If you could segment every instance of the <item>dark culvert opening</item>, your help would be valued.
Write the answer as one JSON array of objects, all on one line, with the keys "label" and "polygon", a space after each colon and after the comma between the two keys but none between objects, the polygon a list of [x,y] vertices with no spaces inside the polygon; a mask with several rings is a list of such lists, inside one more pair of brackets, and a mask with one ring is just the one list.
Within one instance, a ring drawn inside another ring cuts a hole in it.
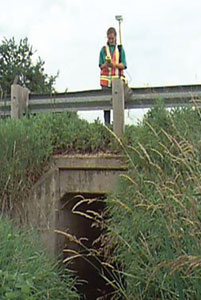
[{"label": "dark culvert opening", "polygon": [[[104,231],[103,227],[99,225],[104,212],[105,206],[104,199],[106,195],[94,194],[83,194],[79,195],[71,194],[66,194],[61,203],[61,207],[58,220],[60,229],[68,235],[59,235],[57,242],[58,251],[63,251],[63,259],[68,269],[72,270],[78,280],[77,288],[83,300],[94,300],[98,299],[105,300],[111,299],[114,294],[114,288],[107,282],[114,279],[111,275],[111,271],[108,266],[106,267],[104,263],[105,260],[102,247],[102,237],[104,237]],[[104,279],[100,274],[106,276],[107,280]]]}]

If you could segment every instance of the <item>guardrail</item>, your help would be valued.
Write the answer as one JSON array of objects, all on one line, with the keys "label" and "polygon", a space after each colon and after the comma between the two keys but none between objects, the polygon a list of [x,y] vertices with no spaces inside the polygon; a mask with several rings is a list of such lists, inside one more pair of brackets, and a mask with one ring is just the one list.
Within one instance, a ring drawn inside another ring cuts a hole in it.
[{"label": "guardrail", "polygon": [[[11,115],[18,118],[22,115],[24,111],[35,114],[42,112],[82,111],[99,110],[107,110],[114,109],[114,124],[116,119],[118,124],[122,118],[120,111],[126,109],[149,108],[154,104],[157,99],[162,98],[164,101],[167,107],[183,106],[191,104],[195,102],[200,106],[201,94],[201,85],[189,85],[179,86],[159,87],[137,88],[128,88],[124,89],[121,80],[116,79],[113,83],[113,89],[108,91],[102,90],[95,90],[54,94],[50,95],[40,95],[28,94],[27,89],[23,88],[18,85],[13,85],[11,91],[11,99],[0,100],[0,116],[7,116]],[[19,112],[20,108],[24,110]],[[114,107],[118,105],[118,109]],[[125,123],[122,119],[121,123]],[[115,110],[117,115],[115,117]]]}]

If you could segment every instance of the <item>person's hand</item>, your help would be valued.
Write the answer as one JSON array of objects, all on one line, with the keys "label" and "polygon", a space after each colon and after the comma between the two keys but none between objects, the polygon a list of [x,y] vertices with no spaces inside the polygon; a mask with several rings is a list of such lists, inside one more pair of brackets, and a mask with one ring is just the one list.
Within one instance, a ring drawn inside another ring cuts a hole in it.
[{"label": "person's hand", "polygon": [[108,68],[106,69],[111,68],[115,68],[116,67],[116,63],[115,63],[111,61],[110,62],[106,61],[105,62],[101,67],[101,69],[104,68]]},{"label": "person's hand", "polygon": [[111,63],[110,63],[106,61],[105,62],[101,67],[102,68],[104,68],[109,69],[107,68],[112,67]]},{"label": "person's hand", "polygon": [[102,68],[108,68],[108,63],[106,61],[102,66]]},{"label": "person's hand", "polygon": [[116,68],[116,63],[115,62],[111,62],[110,65],[110,67],[115,68]]},{"label": "person's hand", "polygon": [[112,62],[106,62],[106,64],[107,68],[112,67]]}]

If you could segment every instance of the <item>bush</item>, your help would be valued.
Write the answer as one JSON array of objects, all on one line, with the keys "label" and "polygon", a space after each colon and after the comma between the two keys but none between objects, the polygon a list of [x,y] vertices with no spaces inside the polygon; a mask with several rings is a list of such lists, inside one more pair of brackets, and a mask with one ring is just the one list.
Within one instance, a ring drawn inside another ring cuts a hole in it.
[{"label": "bush", "polygon": [[35,233],[31,232],[21,231],[15,228],[11,222],[5,219],[0,218],[0,295],[0,299],[11,300],[44,300],[59,300],[59,299],[63,300],[80,299],[74,288],[74,282],[67,273],[62,275],[62,273],[53,258],[49,257],[42,251],[38,242],[38,238]]},{"label": "bush", "polygon": [[130,160],[130,166],[128,174],[122,177],[115,193],[107,200],[110,216],[108,222],[110,247],[116,245],[113,255],[113,261],[118,261],[121,266],[119,271],[125,279],[126,285],[119,282],[115,282],[119,292],[119,298],[132,299],[163,299],[167,300],[186,299],[201,299],[201,257],[200,253],[201,237],[201,207],[200,203],[201,197],[201,168],[200,147],[201,143],[200,134],[200,112],[191,108],[175,109],[169,112],[161,105],[156,105],[145,117],[142,124],[137,127],[133,126],[129,127],[124,139],[131,142],[127,149]]}]

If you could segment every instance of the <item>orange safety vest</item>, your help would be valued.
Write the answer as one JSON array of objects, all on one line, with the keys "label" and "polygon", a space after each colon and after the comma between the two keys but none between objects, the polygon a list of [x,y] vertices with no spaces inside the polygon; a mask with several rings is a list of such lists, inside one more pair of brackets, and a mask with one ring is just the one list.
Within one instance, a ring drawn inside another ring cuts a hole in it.
[{"label": "orange safety vest", "polygon": [[[100,80],[100,85],[102,86],[111,87],[112,85],[112,80],[116,78],[120,78],[125,81],[125,77],[123,73],[123,70],[121,70],[117,68],[110,67],[108,68],[103,68],[101,69]],[[120,55],[119,50],[117,44],[116,46],[112,56],[111,55],[110,50],[108,44],[105,48],[106,56],[108,56],[111,60],[111,61],[115,63],[119,63],[120,61]]]}]

